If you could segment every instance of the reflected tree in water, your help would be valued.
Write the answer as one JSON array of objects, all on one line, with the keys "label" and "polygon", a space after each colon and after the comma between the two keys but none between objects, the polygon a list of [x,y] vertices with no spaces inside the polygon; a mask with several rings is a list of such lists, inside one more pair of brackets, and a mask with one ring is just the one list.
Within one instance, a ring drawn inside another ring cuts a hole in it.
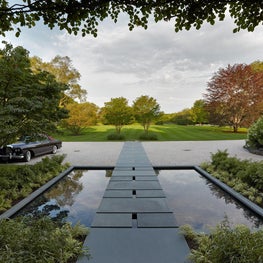
[{"label": "reflected tree in water", "polygon": [[83,188],[82,182],[78,182],[83,175],[83,171],[78,170],[70,173],[66,178],[62,179],[59,183],[43,194],[38,197],[28,205],[20,211],[14,216],[29,216],[34,218],[38,218],[42,217],[47,216],[51,217],[54,221],[56,221],[60,224],[62,224],[68,216],[69,212],[64,206],[71,206],[74,204],[75,198]]},{"label": "reflected tree in water", "polygon": [[65,205],[71,206],[74,204],[75,200],[75,196],[79,194],[79,192],[83,189],[83,185],[79,181],[80,179],[83,175],[83,171],[79,170],[77,170],[70,173],[65,179],[61,180],[59,184],[58,184],[45,194],[45,195],[48,199],[52,199],[56,200],[57,204],[60,206],[67,206]]},{"label": "reflected tree in water", "polygon": [[230,204],[235,205],[235,206],[238,210],[242,209],[243,210],[243,214],[246,219],[251,222],[258,228],[263,226],[263,220],[262,220],[251,211],[247,208],[242,205],[239,201],[235,199],[227,193],[213,183],[206,179],[206,184],[209,188],[211,190],[211,194],[215,196],[216,198],[224,200],[226,204]]}]

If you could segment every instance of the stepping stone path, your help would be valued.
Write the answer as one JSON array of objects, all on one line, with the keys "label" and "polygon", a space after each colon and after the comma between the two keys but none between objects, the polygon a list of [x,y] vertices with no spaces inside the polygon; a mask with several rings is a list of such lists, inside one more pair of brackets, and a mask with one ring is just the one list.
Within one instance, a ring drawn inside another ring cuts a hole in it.
[{"label": "stepping stone path", "polygon": [[126,142],[123,147],[110,180],[98,209],[89,233],[84,243],[88,248],[91,256],[89,260],[84,256],[80,257],[76,263],[92,262],[93,263],[178,263],[188,262],[187,257],[189,253],[189,249],[184,238],[179,232],[175,217],[167,205],[166,198],[155,172],[140,142]]}]

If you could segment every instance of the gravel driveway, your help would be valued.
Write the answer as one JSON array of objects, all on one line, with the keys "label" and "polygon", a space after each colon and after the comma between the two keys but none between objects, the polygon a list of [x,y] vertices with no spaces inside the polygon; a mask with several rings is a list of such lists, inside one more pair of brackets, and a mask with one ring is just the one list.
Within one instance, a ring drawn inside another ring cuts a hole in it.
[{"label": "gravel driveway", "polygon": [[[156,142],[142,142],[145,150],[153,166],[164,165],[198,165],[203,162],[210,160],[211,153],[215,153],[219,150],[227,150],[231,156],[235,156],[241,159],[249,159],[257,161],[263,160],[263,156],[254,155],[250,153],[243,148],[245,141],[243,140],[230,140],[226,141],[178,141]],[[123,142],[63,142],[63,147],[59,150],[57,154],[66,154],[66,161],[73,165],[102,166],[114,166],[117,160],[123,145]],[[41,157],[31,159],[31,165],[41,159]]]}]

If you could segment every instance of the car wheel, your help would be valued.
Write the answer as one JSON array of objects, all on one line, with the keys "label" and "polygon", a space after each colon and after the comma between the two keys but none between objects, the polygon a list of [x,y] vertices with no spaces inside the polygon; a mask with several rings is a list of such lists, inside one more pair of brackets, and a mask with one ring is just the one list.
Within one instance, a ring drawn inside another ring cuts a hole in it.
[{"label": "car wheel", "polygon": [[31,152],[30,151],[26,151],[25,156],[24,158],[26,162],[29,162],[30,161],[32,156],[31,157]]},{"label": "car wheel", "polygon": [[52,149],[52,154],[55,154],[56,153],[58,148],[57,147],[55,144]]}]

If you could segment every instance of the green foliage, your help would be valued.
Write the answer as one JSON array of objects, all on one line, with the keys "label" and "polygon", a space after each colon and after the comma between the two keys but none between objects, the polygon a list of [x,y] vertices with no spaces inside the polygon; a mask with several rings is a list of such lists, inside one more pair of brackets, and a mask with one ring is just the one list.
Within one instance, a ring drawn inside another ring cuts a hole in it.
[{"label": "green foliage", "polygon": [[171,122],[178,125],[190,125],[194,124],[193,118],[193,114],[191,109],[186,108],[186,109],[183,110],[174,114],[171,119]]},{"label": "green foliage", "polygon": [[55,80],[54,76],[46,72],[33,73],[30,67],[29,52],[20,46],[15,48],[10,44],[5,43],[5,47],[0,52],[0,131],[0,146],[14,142],[16,138],[25,135],[30,135],[38,133],[48,133],[55,130],[57,122],[61,119],[67,116],[67,111],[63,108],[59,107],[59,103],[61,94],[66,88],[65,84],[60,83]]},{"label": "green foliage", "polygon": [[234,176],[238,174],[238,172],[246,168],[249,163],[247,162],[249,161],[241,161],[235,157],[229,157],[229,155],[227,152],[227,150],[223,151],[218,151],[217,153],[213,154],[212,155],[212,164],[215,168],[216,170],[221,171],[225,171]]},{"label": "green foliage", "polygon": [[88,234],[87,229],[80,225],[72,226],[68,223],[65,224],[59,227],[50,219],[45,217],[40,219],[35,220],[31,218],[1,219],[0,224],[0,262],[24,262],[33,263],[38,262],[61,263],[66,263],[75,258],[81,254],[87,254],[87,251],[83,250],[82,243],[79,239]]},{"label": "green foliage", "polygon": [[109,140],[113,140],[120,141],[125,139],[124,135],[123,135],[119,133],[112,133],[108,135],[107,138]]},{"label": "green foliage", "polygon": [[1,165],[0,174],[0,212],[3,212],[12,206],[12,204],[18,200],[27,196],[34,190],[38,188],[63,171],[68,168],[68,164],[61,164],[66,156],[60,155],[56,155],[51,158],[47,157],[44,158],[39,162],[34,165],[25,165],[9,166]]},{"label": "green foliage", "polygon": [[0,14],[1,18],[0,29],[0,34],[3,35],[9,31],[16,30],[16,36],[20,35],[21,27],[33,27],[40,21],[51,29],[57,27],[61,30],[65,30],[70,34],[76,35],[79,33],[83,36],[91,33],[95,38],[98,33],[98,23],[108,18],[112,19],[116,23],[120,14],[123,13],[128,17],[128,26],[130,31],[137,25],[147,30],[149,17],[154,17],[154,22],[173,20],[175,33],[182,30],[188,30],[193,27],[199,30],[205,21],[213,26],[217,20],[224,21],[226,12],[232,17],[236,26],[232,32],[237,32],[242,29],[253,31],[256,27],[262,23],[262,5],[261,1],[254,1],[252,5],[249,1],[221,1],[216,0],[204,1],[146,1],[132,1],[127,0],[119,1],[99,1],[95,0],[85,1],[79,1],[75,0],[71,1],[64,0],[56,1],[34,1],[24,0],[21,4],[21,1],[11,1],[3,0],[0,4]]},{"label": "green foliage", "polygon": [[257,72],[259,71],[263,71],[263,61],[262,61],[256,60],[258,61],[255,61],[252,63],[251,64],[252,69]]},{"label": "green foliage", "polygon": [[248,184],[253,187],[257,188],[257,189],[262,191],[263,189],[263,162],[260,163],[252,162],[245,166],[244,165],[243,170],[241,166],[241,168],[237,175],[240,179]]},{"label": "green foliage", "polygon": [[209,235],[204,234],[196,233],[189,227],[181,228],[183,233],[186,235],[186,238],[193,239],[197,243],[197,247],[191,250],[190,259],[195,263],[220,263],[224,262],[243,263],[249,263],[262,262],[263,258],[263,229],[253,232],[247,227],[243,225],[238,225],[232,228],[227,220],[226,220],[212,229]]},{"label": "green foliage", "polygon": [[139,140],[149,141],[158,140],[158,138],[156,134],[152,133],[144,133],[139,136]]},{"label": "green foliage", "polygon": [[68,88],[62,94],[60,101],[60,106],[65,106],[69,103],[73,103],[76,99],[81,102],[86,102],[87,91],[81,87],[78,83],[81,76],[77,69],[73,67],[71,59],[67,56],[63,57],[59,56],[55,56],[50,62],[44,62],[38,57],[30,58],[31,68],[34,73],[38,73],[42,71],[46,71],[55,76],[57,82],[65,84]]},{"label": "green foliage", "polygon": [[257,120],[249,129],[248,131],[247,144],[248,147],[259,148],[263,148],[263,116]]},{"label": "green foliage", "polygon": [[191,108],[192,116],[192,121],[197,124],[200,124],[209,123],[208,118],[209,114],[206,108],[205,101],[203,100],[196,100],[194,103],[193,107]]},{"label": "green foliage", "polygon": [[238,192],[239,192],[248,198],[252,201],[262,206],[263,196],[262,192],[263,190],[263,162],[254,162],[246,160],[241,160],[235,157],[229,157],[227,151],[219,151],[212,155],[212,159],[211,164],[206,163],[201,165],[202,168],[231,187]]},{"label": "green foliage", "polygon": [[83,103],[71,103],[66,106],[66,107],[69,112],[69,117],[61,122],[62,126],[69,130],[73,135],[80,135],[84,128],[88,127],[89,126],[96,125],[98,118],[98,112],[99,108],[95,104],[87,102]]},{"label": "green foliage", "polygon": [[114,125],[116,130],[116,133],[120,133],[123,126],[128,124],[131,122],[132,116],[132,112],[131,107],[128,106],[128,101],[127,99],[123,97],[118,97],[120,98],[111,98],[110,102],[106,102],[105,101],[104,106],[101,110],[101,114],[106,123],[109,124]]},{"label": "green foliage", "polygon": [[148,133],[149,128],[151,124],[154,120],[156,120],[161,116],[160,107],[155,98],[144,95],[140,96],[141,97],[136,98],[134,102],[133,103],[133,111],[135,119],[143,126],[145,133]]}]

